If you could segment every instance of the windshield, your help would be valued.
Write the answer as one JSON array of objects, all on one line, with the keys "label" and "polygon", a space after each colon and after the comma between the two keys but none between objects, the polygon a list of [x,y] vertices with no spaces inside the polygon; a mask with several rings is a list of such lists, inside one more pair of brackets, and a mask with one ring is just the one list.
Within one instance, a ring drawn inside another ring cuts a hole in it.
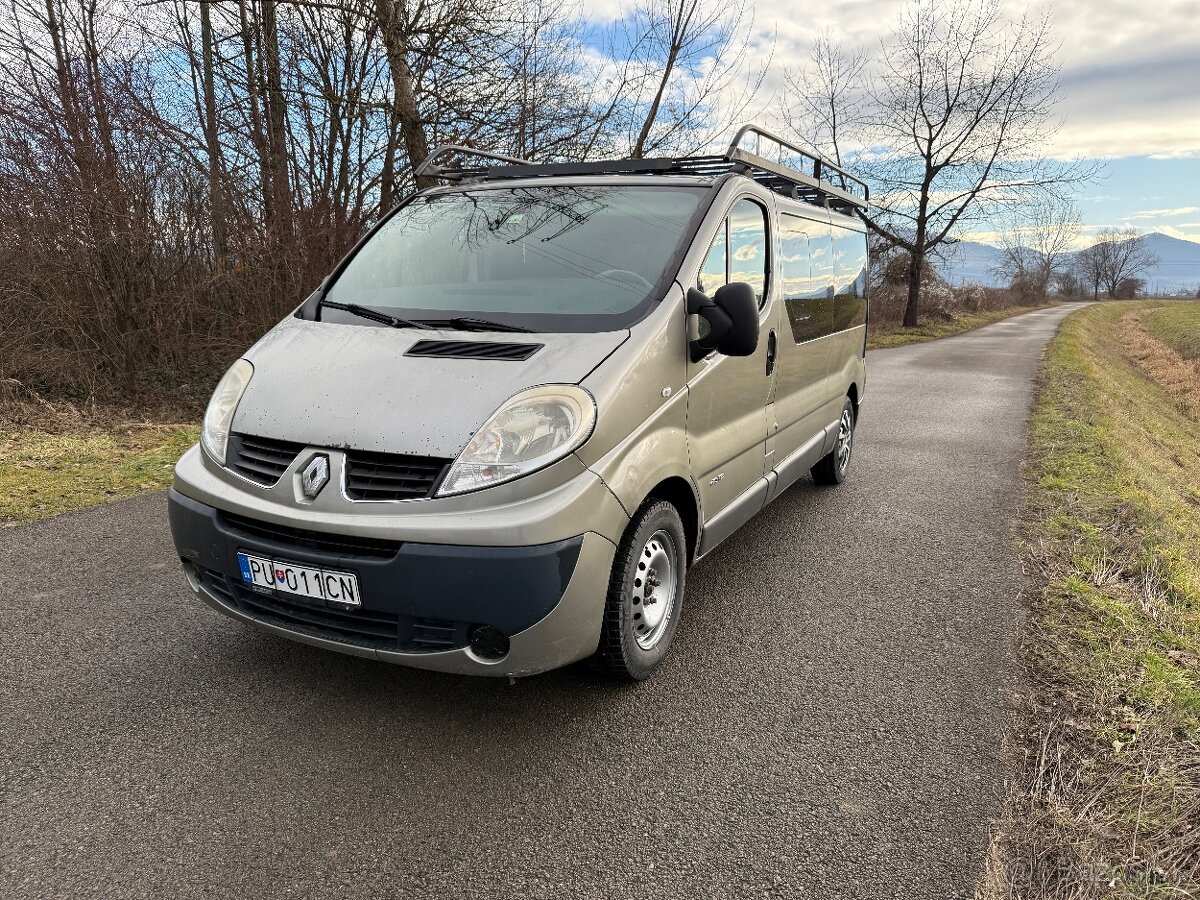
[{"label": "windshield", "polygon": [[[688,187],[560,186],[487,189],[417,198],[394,213],[353,257],[325,295],[326,302],[370,307],[404,319],[435,323],[468,316],[543,331],[607,330],[625,327],[641,315],[641,307],[655,299],[656,289],[706,191]],[[366,323],[346,311],[322,308],[320,317],[326,321]]]}]

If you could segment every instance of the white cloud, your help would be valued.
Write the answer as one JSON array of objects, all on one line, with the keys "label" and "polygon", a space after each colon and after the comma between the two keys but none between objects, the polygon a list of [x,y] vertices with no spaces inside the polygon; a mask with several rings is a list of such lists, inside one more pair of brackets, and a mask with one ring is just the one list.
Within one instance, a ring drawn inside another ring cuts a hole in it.
[{"label": "white cloud", "polygon": [[[1200,157],[1200,105],[1196,100],[1196,86],[1200,81],[1200,4],[1195,0],[1157,0],[1135,4],[1130,0],[1033,0],[1029,13],[1034,16],[1049,12],[1061,44],[1063,99],[1059,110],[1064,122],[1054,139],[1051,151],[1061,158],[1089,157],[1152,156],[1159,158]],[[803,62],[813,39],[827,29],[842,42],[878,56],[880,40],[894,28],[906,0],[842,0],[838,3],[805,5],[801,14],[793,0],[756,0],[753,47],[764,59],[774,43],[774,63],[763,90],[775,93],[763,116],[767,122],[778,123],[778,110],[787,105],[781,68]],[[585,0],[587,13],[598,20],[612,21],[629,0]],[[1020,15],[1018,4],[1010,4],[1014,15]]]},{"label": "white cloud", "polygon": [[1188,215],[1195,213],[1200,212],[1200,207],[1192,206],[1169,209],[1158,209],[1137,211],[1129,215],[1129,219],[1150,219]]},{"label": "white cloud", "polygon": [[1196,242],[1200,242],[1200,223],[1196,223],[1191,226],[1192,230],[1183,230],[1189,226],[1176,227],[1169,225],[1161,225],[1155,228],[1154,230],[1172,237]]}]

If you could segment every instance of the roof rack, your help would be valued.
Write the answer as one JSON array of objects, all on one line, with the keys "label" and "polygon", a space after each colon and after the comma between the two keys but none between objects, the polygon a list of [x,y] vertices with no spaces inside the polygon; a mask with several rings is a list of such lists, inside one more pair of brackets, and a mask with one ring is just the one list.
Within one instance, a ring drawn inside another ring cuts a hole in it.
[{"label": "roof rack", "polygon": [[[447,182],[471,182],[552,176],[619,174],[646,174],[685,175],[714,177],[732,172],[745,175],[772,190],[791,197],[844,212],[868,208],[869,189],[866,183],[826,160],[754,125],[746,125],[739,129],[723,155],[542,164],[456,145],[440,145],[415,169],[414,176],[440,179]],[[463,165],[466,157],[506,163],[502,165]],[[763,156],[763,141],[776,146],[775,161]],[[742,147],[749,137],[754,139],[754,150]],[[451,166],[441,163],[448,157],[454,158],[459,165]]]},{"label": "roof rack", "polygon": [[417,180],[423,177],[438,178],[454,181],[461,180],[468,170],[461,167],[451,169],[438,163],[444,157],[474,157],[505,162],[513,164],[531,165],[530,161],[522,159],[454,144],[438,145],[414,171],[414,176]]},{"label": "roof rack", "polygon": [[[738,130],[725,153],[725,158],[742,163],[765,175],[754,175],[755,179],[765,184],[773,177],[791,185],[792,195],[818,203],[824,200],[827,205],[867,209],[871,195],[867,183],[817,154],[807,151],[764,129],[754,125],[744,125]],[[772,162],[763,155],[763,141],[776,146],[777,161]],[[798,158],[800,166],[811,166],[811,173],[807,174],[788,162]],[[748,137],[754,137],[754,152],[741,147]],[[831,182],[834,178],[838,183],[837,187]]]}]

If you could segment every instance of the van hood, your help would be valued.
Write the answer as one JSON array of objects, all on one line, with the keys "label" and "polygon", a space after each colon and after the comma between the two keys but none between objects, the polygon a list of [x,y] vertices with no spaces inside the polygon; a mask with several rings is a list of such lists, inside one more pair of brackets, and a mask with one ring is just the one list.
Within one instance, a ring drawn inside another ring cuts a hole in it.
[{"label": "van hood", "polygon": [[[456,457],[476,430],[507,399],[524,388],[551,383],[578,383],[629,337],[629,331],[560,334],[476,333],[436,329],[421,330],[339,324],[290,318],[271,331],[244,356],[254,365],[254,374],[234,415],[232,431],[317,446],[450,458]],[[404,355],[421,340],[543,345],[527,359],[464,359]]]}]

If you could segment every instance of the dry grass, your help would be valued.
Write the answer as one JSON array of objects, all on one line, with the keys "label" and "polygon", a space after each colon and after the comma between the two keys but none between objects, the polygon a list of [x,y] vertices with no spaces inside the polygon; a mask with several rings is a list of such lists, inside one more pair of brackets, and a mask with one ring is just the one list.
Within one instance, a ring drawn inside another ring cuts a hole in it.
[{"label": "dry grass", "polygon": [[1200,301],[1177,301],[1152,312],[1145,318],[1145,323],[1150,332],[1159,340],[1165,343],[1184,359],[1200,364]]},{"label": "dry grass", "polygon": [[94,393],[85,398],[47,397],[15,379],[0,377],[0,434],[26,429],[56,433],[94,429],[110,429],[123,430],[129,427],[157,427],[165,423],[196,421],[202,416],[205,403],[216,383],[206,381],[186,386],[186,391],[169,392],[164,390],[128,395],[124,403],[101,402]]},{"label": "dry grass", "polygon": [[[1152,333],[1147,326],[1148,320],[1159,320],[1159,333],[1172,320],[1162,321],[1161,313],[1173,310],[1138,310],[1125,315],[1120,322],[1120,337],[1128,356],[1159,385],[1164,388],[1168,396],[1173,399],[1185,415],[1200,420],[1200,362],[1186,358]],[[1174,344],[1186,346],[1193,338],[1198,342],[1196,359],[1200,359],[1200,318],[1195,335],[1185,333],[1174,336]],[[1195,308],[1200,312],[1200,304]]]},{"label": "dry grass", "polygon": [[0,527],[166,488],[170,482],[175,462],[196,439],[197,431],[191,426],[138,424],[123,428],[92,428],[54,432],[35,430],[0,432]]},{"label": "dry grass", "polygon": [[[171,411],[160,407],[118,408],[92,404],[77,406],[65,401],[50,401],[14,382],[0,382],[0,527],[128,497],[147,491],[162,489],[169,485],[175,461],[197,438],[197,428],[163,421]],[[198,418],[191,409],[173,410],[189,418]]]},{"label": "dry grass", "polygon": [[1197,386],[1177,377],[1184,361],[1141,326],[1148,305],[1104,303],[1070,316],[1048,353],[1043,389],[1032,418],[1029,475],[1033,485],[1028,526],[1028,563],[1041,587],[1034,597],[1024,648],[1033,692],[1017,733],[1024,761],[978,895],[982,898],[1172,898],[1200,896],[1200,448]]}]

